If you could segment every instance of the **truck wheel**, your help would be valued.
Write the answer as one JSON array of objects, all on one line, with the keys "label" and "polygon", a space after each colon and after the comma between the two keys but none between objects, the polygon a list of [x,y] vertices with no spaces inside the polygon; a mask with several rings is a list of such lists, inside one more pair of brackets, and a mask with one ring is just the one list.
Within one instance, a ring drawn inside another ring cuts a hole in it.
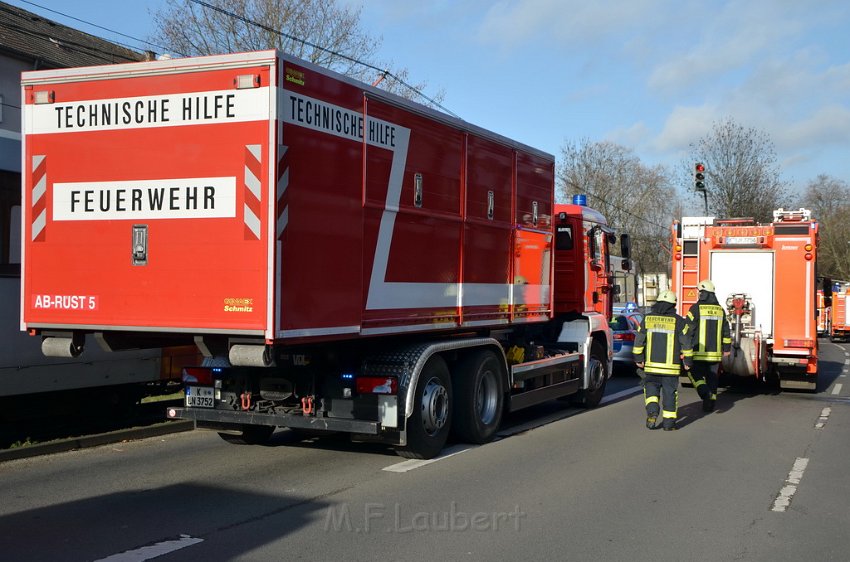
[{"label": "truck wheel", "polygon": [[588,363],[590,387],[579,391],[574,402],[586,408],[596,408],[602,400],[607,380],[605,369],[606,360],[603,346],[599,343],[595,341],[591,345],[591,350],[590,359]]},{"label": "truck wheel", "polygon": [[504,397],[502,385],[503,375],[501,365],[496,354],[488,350],[469,355],[458,364],[452,381],[455,388],[455,397],[453,411],[453,429],[459,439],[470,443],[481,444],[490,441],[500,425],[504,404]]},{"label": "truck wheel", "polygon": [[406,424],[407,438],[407,445],[396,450],[404,458],[429,459],[437,455],[446,443],[451,424],[452,412],[452,386],[448,368],[444,360],[438,356],[433,356],[427,363],[420,374],[414,393],[413,411]]},{"label": "truck wheel", "polygon": [[275,426],[247,425],[243,425],[241,435],[237,435],[225,433],[219,433],[219,436],[227,442],[237,444],[247,444],[258,445],[267,443],[275,430]]}]

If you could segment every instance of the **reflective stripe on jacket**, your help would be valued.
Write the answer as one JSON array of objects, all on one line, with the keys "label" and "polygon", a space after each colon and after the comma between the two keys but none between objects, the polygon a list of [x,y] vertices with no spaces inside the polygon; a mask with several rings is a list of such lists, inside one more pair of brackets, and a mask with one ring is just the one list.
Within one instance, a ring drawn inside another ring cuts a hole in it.
[{"label": "reflective stripe on jacket", "polygon": [[644,364],[644,370],[647,374],[668,375],[678,376],[680,372],[680,367],[683,362],[690,367],[692,363],[692,339],[689,332],[689,327],[684,319],[671,310],[669,313],[650,313],[644,317],[638,329],[635,340],[633,350],[636,362]]},{"label": "reflective stripe on jacket", "polygon": [[731,350],[731,335],[724,309],[715,302],[697,302],[692,305],[686,317],[694,338],[693,345],[694,352],[693,356],[694,360],[709,362],[721,362],[723,353]]}]

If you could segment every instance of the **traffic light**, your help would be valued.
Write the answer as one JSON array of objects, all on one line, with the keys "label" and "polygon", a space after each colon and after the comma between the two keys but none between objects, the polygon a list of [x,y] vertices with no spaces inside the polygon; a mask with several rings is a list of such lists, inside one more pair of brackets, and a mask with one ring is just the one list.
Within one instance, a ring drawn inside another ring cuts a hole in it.
[{"label": "traffic light", "polygon": [[703,192],[706,190],[705,179],[705,165],[702,163],[696,163],[694,167],[694,186],[697,192]]}]

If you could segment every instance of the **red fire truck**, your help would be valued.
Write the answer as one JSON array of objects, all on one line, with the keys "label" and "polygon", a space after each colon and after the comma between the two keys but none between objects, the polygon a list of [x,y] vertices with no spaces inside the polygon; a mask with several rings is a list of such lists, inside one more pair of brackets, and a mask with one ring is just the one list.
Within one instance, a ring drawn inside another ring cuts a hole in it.
[{"label": "red fire truck", "polygon": [[850,295],[850,284],[843,282],[833,282],[832,289],[833,288],[830,311],[830,323],[828,329],[828,333],[831,341],[846,341],[850,334],[850,318],[847,313],[848,309],[847,302]]},{"label": "red fire truck", "polygon": [[829,335],[831,332],[831,299],[828,300],[823,289],[818,289],[816,293],[817,321],[817,331],[818,335]]},{"label": "red fire truck", "polygon": [[777,209],[772,223],[758,224],[751,219],[716,219],[712,217],[685,217],[673,223],[673,289],[677,292],[680,314],[685,314],[698,297],[697,283],[703,279],[711,279],[715,284],[717,298],[726,308],[733,338],[733,352],[722,362],[722,369],[727,374],[764,379],[769,376],[777,377],[782,388],[815,390],[817,379],[816,269],[818,238],[818,224],[805,209],[790,211]]},{"label": "red fire truck", "polygon": [[[207,367],[186,367],[186,407],[170,409],[169,417],[195,419],[199,426],[235,432],[247,443],[267,440],[275,427],[348,432],[357,439],[394,443],[402,455],[425,458],[438,454],[451,430],[470,442],[485,442],[493,437],[503,413],[569,394],[588,406],[598,405],[611,372],[611,333],[608,326],[613,296],[609,248],[616,236],[599,213],[579,205],[555,206],[553,156],[285,54],[265,52],[24,73],[24,236],[21,328],[41,338],[45,355],[76,356],[89,332],[107,349],[193,343],[209,360]],[[623,237],[621,252],[628,259],[628,239]]]}]

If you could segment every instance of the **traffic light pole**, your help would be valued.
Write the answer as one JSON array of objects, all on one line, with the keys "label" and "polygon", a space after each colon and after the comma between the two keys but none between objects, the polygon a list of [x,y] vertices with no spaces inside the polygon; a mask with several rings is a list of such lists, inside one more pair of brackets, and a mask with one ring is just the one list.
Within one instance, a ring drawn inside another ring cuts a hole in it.
[{"label": "traffic light pole", "polygon": [[707,187],[706,189],[705,178],[706,166],[701,161],[694,164],[693,178],[695,191],[703,193],[704,201],[705,216],[708,216]]}]

